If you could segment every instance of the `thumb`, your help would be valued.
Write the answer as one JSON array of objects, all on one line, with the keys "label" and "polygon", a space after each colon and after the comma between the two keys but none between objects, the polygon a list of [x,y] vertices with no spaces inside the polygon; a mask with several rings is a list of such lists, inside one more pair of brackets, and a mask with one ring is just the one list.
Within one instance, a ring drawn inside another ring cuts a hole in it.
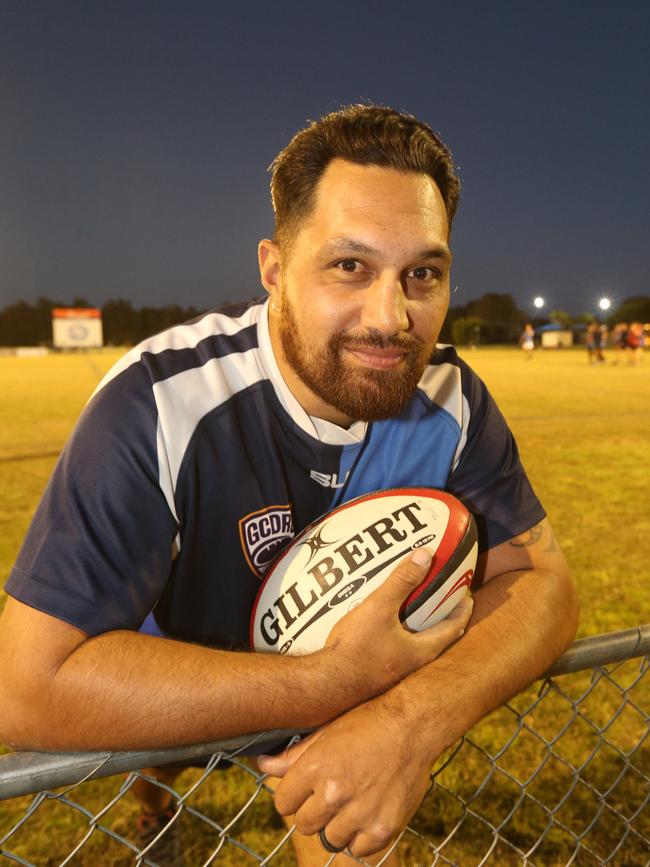
[{"label": "thumb", "polygon": [[310,735],[290,745],[280,753],[275,755],[261,754],[257,757],[257,764],[262,773],[278,777],[282,777],[296,761],[320,735],[321,728]]},{"label": "thumb", "polygon": [[264,774],[276,777],[283,777],[285,773],[289,770],[293,762],[293,757],[289,756],[287,750],[282,753],[274,756],[270,755],[259,755],[257,758],[257,764],[260,771]]},{"label": "thumb", "polygon": [[401,561],[397,565],[381,586],[368,596],[387,605],[398,609],[410,593],[424,581],[432,562],[433,552],[427,547],[417,549]]}]

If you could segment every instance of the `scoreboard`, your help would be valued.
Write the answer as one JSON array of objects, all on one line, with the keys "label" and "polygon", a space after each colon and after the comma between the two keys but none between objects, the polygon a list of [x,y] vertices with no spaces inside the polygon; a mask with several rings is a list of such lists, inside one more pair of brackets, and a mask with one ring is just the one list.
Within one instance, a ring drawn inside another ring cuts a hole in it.
[{"label": "scoreboard", "polygon": [[57,348],[98,348],[103,346],[103,336],[101,310],[94,308],[53,308],[52,314],[53,345]]}]

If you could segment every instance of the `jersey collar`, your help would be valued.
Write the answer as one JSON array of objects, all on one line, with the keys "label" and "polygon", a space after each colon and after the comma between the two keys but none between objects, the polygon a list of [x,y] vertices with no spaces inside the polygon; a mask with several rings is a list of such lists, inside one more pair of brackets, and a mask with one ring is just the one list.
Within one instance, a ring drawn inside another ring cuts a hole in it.
[{"label": "jersey collar", "polygon": [[355,422],[347,429],[326,420],[307,414],[295,397],[284,380],[279,368],[272,348],[268,320],[268,310],[269,304],[268,299],[259,309],[257,326],[260,358],[264,372],[273,386],[280,403],[301,429],[314,438],[326,444],[343,446],[363,442],[367,428],[367,422],[359,421]]}]

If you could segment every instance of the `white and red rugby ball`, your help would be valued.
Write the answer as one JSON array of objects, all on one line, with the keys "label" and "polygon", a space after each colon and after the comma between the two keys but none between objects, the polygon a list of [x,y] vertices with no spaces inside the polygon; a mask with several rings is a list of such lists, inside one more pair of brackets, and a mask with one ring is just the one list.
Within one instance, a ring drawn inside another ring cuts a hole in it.
[{"label": "white and red rugby ball", "polygon": [[412,632],[425,629],[442,619],[461,601],[473,577],[478,551],[476,526],[472,515],[462,503],[449,493],[432,488],[415,487],[390,489],[367,494],[350,501],[319,518],[299,534],[271,565],[256,598],[250,620],[250,647],[256,651],[296,654],[310,653],[322,648],[335,623],[384,582],[399,561],[419,547],[426,546],[433,551],[432,564],[424,580],[404,601],[400,610],[400,619]]}]

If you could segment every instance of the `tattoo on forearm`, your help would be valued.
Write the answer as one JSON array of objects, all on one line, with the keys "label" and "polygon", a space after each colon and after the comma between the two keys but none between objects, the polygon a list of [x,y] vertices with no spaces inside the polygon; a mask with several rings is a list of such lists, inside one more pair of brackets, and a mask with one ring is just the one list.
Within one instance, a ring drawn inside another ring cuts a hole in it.
[{"label": "tattoo on forearm", "polygon": [[[510,545],[514,547],[529,547],[539,542],[544,534],[544,528],[540,525],[536,525],[525,533],[511,540]],[[550,553],[558,551],[553,532],[550,530],[548,544],[544,552]]]}]

